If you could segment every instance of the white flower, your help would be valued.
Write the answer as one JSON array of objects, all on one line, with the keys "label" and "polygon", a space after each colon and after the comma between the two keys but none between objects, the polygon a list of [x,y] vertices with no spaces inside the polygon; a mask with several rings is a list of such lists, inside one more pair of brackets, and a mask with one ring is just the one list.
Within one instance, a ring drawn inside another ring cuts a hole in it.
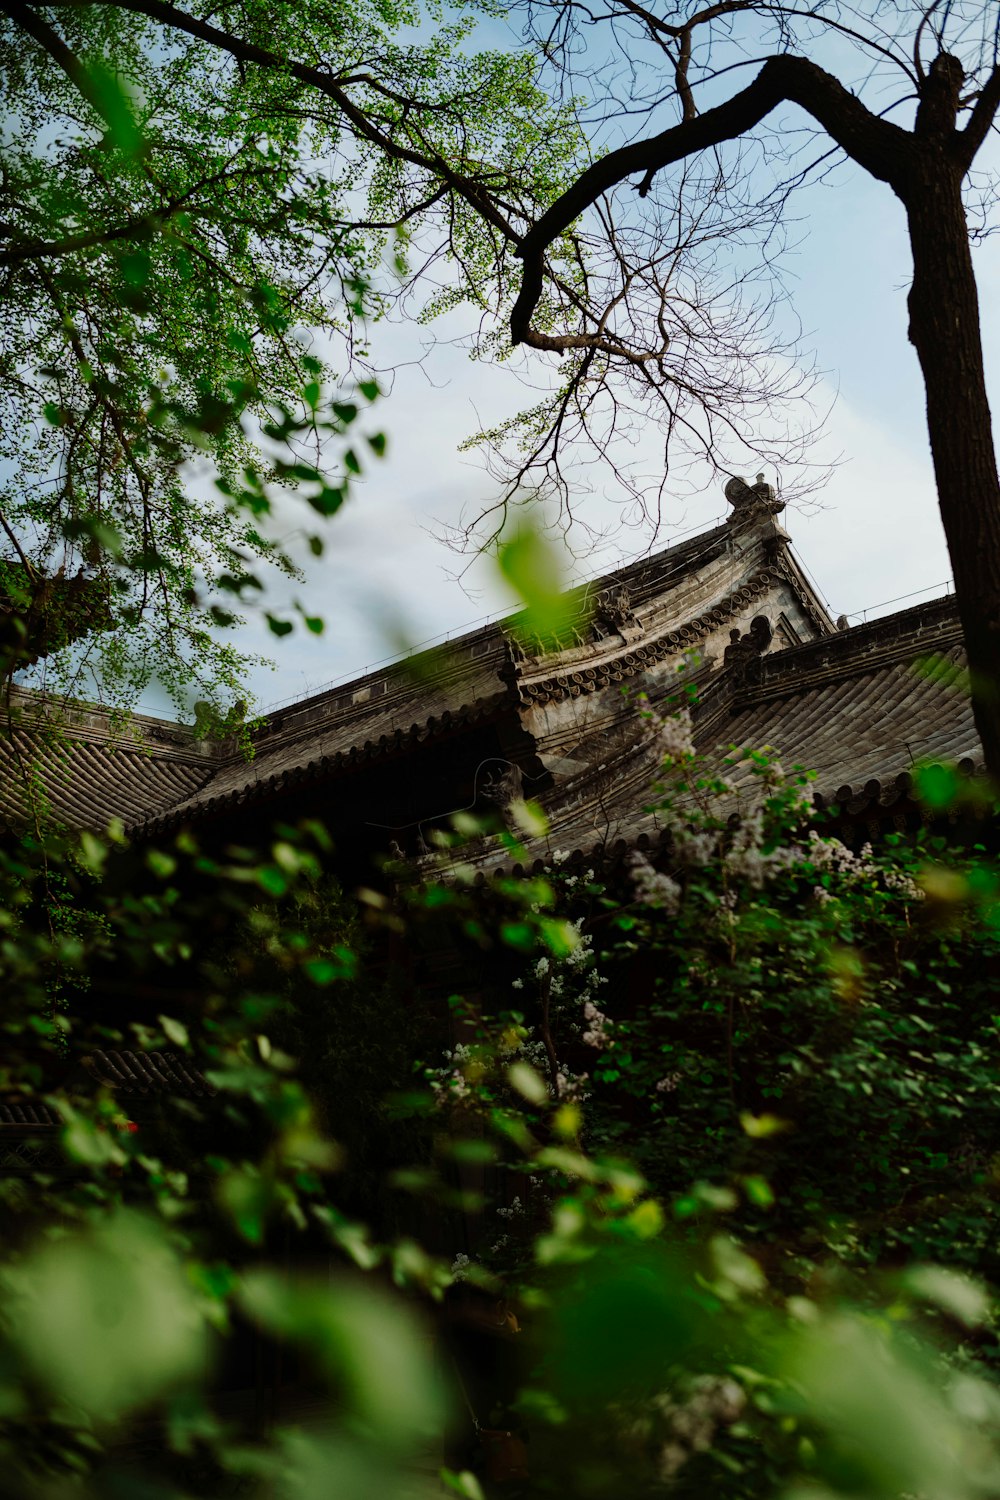
[{"label": "white flower", "polygon": [[680,906],[681,888],[670,876],[656,871],[645,857],[636,850],[630,858],[631,875],[637,898],[644,904],[660,907],[669,914],[675,914]]},{"label": "white flower", "polygon": [[574,1075],[567,1069],[561,1069],[556,1073],[555,1084],[556,1098],[568,1100],[584,1100],[587,1096],[584,1086],[589,1079],[589,1074]]},{"label": "white flower", "polygon": [[685,708],[661,719],[653,716],[647,721],[658,742],[664,757],[674,760],[681,759],[694,753],[690,712]]},{"label": "white flower", "polygon": [[588,1000],[584,1005],[584,1018],[589,1027],[583,1032],[582,1039],[585,1044],[599,1050],[610,1045],[610,1039],[606,1033],[608,1018],[593,1002]]},{"label": "white flower", "polygon": [[716,854],[718,846],[718,834],[706,831],[697,832],[680,828],[673,830],[672,851],[682,864],[697,868],[704,868]]}]

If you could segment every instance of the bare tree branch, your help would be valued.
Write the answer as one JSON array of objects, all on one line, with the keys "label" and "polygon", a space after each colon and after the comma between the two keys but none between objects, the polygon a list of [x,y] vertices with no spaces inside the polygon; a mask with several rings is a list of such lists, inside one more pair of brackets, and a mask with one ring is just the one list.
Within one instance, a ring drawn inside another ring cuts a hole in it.
[{"label": "bare tree branch", "polygon": [[958,158],[963,174],[969,170],[978,151],[986,139],[1000,106],[1000,67],[994,66],[990,76],[975,102],[968,122],[957,138],[960,144]]},{"label": "bare tree branch", "polygon": [[754,81],[737,95],[695,119],[686,120],[654,137],[612,151],[589,167],[551,206],[522,241],[519,252],[525,266],[522,287],[511,316],[512,341],[544,348],[551,346],[537,343],[530,321],[542,291],[544,250],[604,193],[630,175],[644,172],[639,194],[647,193],[655,173],[700,151],[726,143],[748,133],[782,102],[797,103],[822,125],[843,150],[872,174],[901,192],[914,147],[908,132],[874,115],[834,77],[808,59],[781,55],[769,58]]}]

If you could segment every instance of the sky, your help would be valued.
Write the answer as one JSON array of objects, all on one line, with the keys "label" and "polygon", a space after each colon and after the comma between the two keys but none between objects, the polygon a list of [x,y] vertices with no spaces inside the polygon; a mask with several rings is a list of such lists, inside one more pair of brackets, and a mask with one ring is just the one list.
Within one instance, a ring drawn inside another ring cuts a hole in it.
[{"label": "sky", "polygon": [[[795,311],[823,375],[821,392],[832,407],[816,457],[836,463],[823,491],[789,507],[782,518],[798,557],[836,614],[858,621],[945,592],[951,569],[937,511],[918,364],[906,337],[906,297],[910,264],[903,211],[888,188],[845,164],[828,183],[804,188],[795,202],[798,247],[785,263]],[[529,401],[511,368],[473,363],[455,341],[465,332],[460,312],[435,325],[383,327],[372,341],[377,360],[398,367],[391,393],[378,405],[378,423],[389,439],[387,457],[371,466],[351,501],[330,525],[325,558],[311,561],[298,597],[327,623],[322,637],[297,632],[277,642],[256,621],[243,629],[240,645],[274,657],[275,666],[255,668],[248,686],[261,709],[301,697],[364,672],[399,652],[402,640],[416,645],[459,633],[516,604],[484,560],[459,579],[465,563],[440,540],[440,529],[497,493],[477,454],[457,451],[470,432],[511,415]],[[652,549],[648,534],[625,532],[575,562],[573,578],[586,578],[717,523],[728,511],[717,476],[705,473],[703,484],[674,497]],[[995,384],[1000,352],[1000,248],[989,239],[976,250],[988,373]],[[588,498],[584,508],[599,527],[614,515],[614,495]],[[154,689],[143,700],[146,711],[165,711]],[[655,462],[658,434],[649,432],[650,463]],[[748,454],[748,477],[759,466]]]}]

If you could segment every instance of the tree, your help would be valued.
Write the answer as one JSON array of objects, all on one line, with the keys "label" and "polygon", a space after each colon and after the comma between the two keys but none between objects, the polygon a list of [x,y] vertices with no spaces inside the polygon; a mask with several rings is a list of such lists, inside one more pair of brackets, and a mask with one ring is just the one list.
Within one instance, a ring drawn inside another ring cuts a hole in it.
[{"label": "tree", "polygon": [[[610,0],[608,20],[637,26],[653,46],[670,79],[657,84],[648,112],[672,105],[680,117],[676,124],[606,154],[591,166],[554,202],[521,243],[524,277],[511,322],[513,340],[543,349],[551,345],[534,320],[543,285],[543,254],[564,231],[617,184],[639,175],[639,195],[648,194],[657,175],[676,164],[748,137],[783,104],[799,106],[839,151],[894,192],[906,211],[914,267],[909,299],[909,337],[918,356],[926,390],[928,430],[941,511],[968,653],[976,721],[990,771],[1000,776],[1000,492],[987,393],[967,203],[972,172],[994,127],[1000,100],[1000,19],[994,6],[977,2],[863,7],[834,3],[802,6],[746,0],[647,7],[630,0]],[[871,106],[806,53],[833,39],[845,41],[868,57],[868,78],[851,82],[879,98]],[[714,103],[721,75],[749,65],[757,69],[751,83]],[[546,11],[560,45],[565,46],[579,12],[572,6]],[[760,62],[748,63],[740,46],[763,40],[775,49]],[[909,129],[888,117],[915,104]],[[898,86],[887,97],[887,77]],[[711,107],[699,107],[703,91]]]},{"label": "tree", "polygon": [[[95,250],[141,283],[152,231],[186,277],[194,264],[212,266],[197,341],[158,320],[161,297],[146,298],[142,335],[170,333],[188,395],[223,402],[234,371],[261,400],[298,371],[292,328],[337,320],[317,289],[330,274],[370,282],[379,250],[367,236],[406,228],[419,237],[438,216],[450,279],[431,300],[430,311],[466,299],[482,313],[486,343],[500,339],[490,317],[508,308],[518,259],[523,271],[510,317],[512,343],[566,359],[566,372],[527,419],[527,453],[513,476],[551,467],[570,431],[589,431],[616,379],[658,401],[668,433],[713,449],[721,422],[740,432],[782,387],[770,342],[743,326],[738,295],[747,278],[726,260],[730,244],[749,241],[766,251],[791,189],[815,167],[786,130],[766,131],[780,105],[797,106],[824,138],[820,161],[839,151],[894,191],[907,212],[914,264],[909,330],[924,374],[931,449],[970,663],[976,718],[990,770],[1000,775],[1000,491],[986,390],[966,198],[1000,104],[1000,19],[982,0],[854,8],[828,0],[809,7],[764,0],[643,6],[636,0],[612,0],[604,13],[612,42],[593,54],[615,129],[639,137],[589,161],[577,127],[578,101],[552,106],[536,81],[540,57],[571,87],[580,28],[593,18],[577,5],[525,5],[534,52],[462,54],[468,23],[444,29],[425,47],[394,43],[390,28],[419,20],[415,10],[341,9],[335,37],[324,5],[285,9],[257,0],[221,25],[208,9],[149,0],[69,1],[51,8],[4,0],[12,78],[26,129],[39,131],[58,74],[62,115],[80,121],[54,190],[43,186],[36,157],[22,149],[8,174],[16,213],[2,257],[9,274],[23,267],[29,330],[44,303],[50,340],[77,324],[68,303],[44,291],[58,265],[85,279]],[[90,382],[75,402],[51,403],[65,437],[60,497],[75,496],[68,455],[94,436],[105,389]],[[264,304],[254,320],[225,319],[235,361],[205,334],[229,295],[241,306]],[[835,52],[868,60],[852,91],[820,59]],[[625,203],[621,186],[638,176],[639,195],[656,211],[645,225]],[[142,102],[130,113],[121,86],[107,84],[109,66],[140,85]],[[774,174],[767,192],[744,169],[751,143]],[[40,395],[23,377],[24,349],[8,362],[18,394]],[[98,226],[81,226],[81,210],[100,187]],[[616,95],[615,45],[625,52],[626,96]],[[141,495],[133,460],[142,443],[117,443]],[[751,66],[754,80],[727,95],[726,79]],[[147,249],[114,260],[114,251],[140,235]],[[659,126],[665,113],[673,123],[640,137],[640,118]],[[915,104],[909,126],[888,117]],[[206,138],[218,149],[201,176]],[[145,347],[138,333],[125,329],[127,347]],[[332,244],[351,272],[331,266]],[[42,240],[47,214],[60,232]]]},{"label": "tree", "polygon": [[[573,102],[553,103],[539,86],[540,49],[481,48],[468,9],[438,16],[431,36],[399,36],[422,21],[418,5],[356,4],[289,6],[258,0],[227,13],[148,0],[50,6],[10,0],[0,6],[6,106],[13,125],[4,146],[4,213],[0,231],[0,275],[8,311],[0,389],[5,406],[3,518],[13,593],[32,598],[52,572],[102,578],[109,608],[99,618],[128,628],[93,638],[105,672],[137,688],[156,665],[182,697],[191,676],[216,676],[220,706],[238,690],[239,658],[204,627],[206,606],[222,624],[253,594],[253,559],[294,564],[266,527],[265,479],[300,485],[318,472],[316,411],[321,383],[372,373],[366,326],[417,292],[425,318],[465,301],[479,319],[478,352],[510,354],[502,326],[519,286],[518,252],[526,234],[587,164],[588,149]],[[625,410],[609,379],[622,364],[633,390],[654,402],[665,430],[710,450],[714,423],[759,431],[771,402],[803,385],[799,372],[775,360],[779,343],[730,266],[711,272],[731,225],[732,199],[714,169],[690,172],[682,201],[653,235],[611,224],[564,235],[545,261],[545,296],[534,317],[566,359],[555,385],[517,426],[524,445],[510,485],[540,465],[559,480],[562,445],[577,432],[601,443]],[[672,298],[687,335],[674,327],[654,360],[631,354],[621,318],[640,328]],[[253,450],[260,423],[272,424],[278,404],[278,437],[294,451],[266,464]],[[191,482],[191,460],[209,457],[229,504]],[[773,230],[773,212],[748,200],[738,216],[749,237]],[[330,514],[338,494],[321,490],[316,509]]]},{"label": "tree", "polygon": [[[242,17],[255,44],[276,34],[318,62],[310,69],[253,67],[254,51],[232,58],[175,29],[169,6],[158,19],[101,5],[52,11],[15,2],[0,13],[6,112],[0,264],[5,310],[0,396],[3,401],[0,609],[24,622],[71,592],[68,580],[85,579],[98,596],[89,646],[105,693],[135,696],[155,670],[183,704],[193,681],[222,712],[240,691],[240,656],[211,629],[238,623],[238,606],[259,596],[259,563],[296,570],[285,536],[305,529],[314,554],[324,542],[292,491],[323,517],[335,513],[347,489],[325,481],[334,457],[322,447],[332,424],[344,433],[375,388],[364,332],[396,295],[382,260],[394,246],[402,274],[407,229],[454,191],[445,234],[456,258],[484,260],[461,166],[463,155],[504,164],[491,170],[495,194],[549,201],[576,140],[567,114],[547,106],[522,59],[499,52],[464,58],[461,25],[445,26],[427,42],[400,44],[394,32],[418,19],[409,6],[340,6],[333,26],[327,7],[251,7]],[[397,113],[420,110],[408,136],[425,137],[423,154],[404,150],[350,101],[353,90]],[[11,667],[81,633],[50,628],[25,629]],[[439,162],[446,179],[426,189],[409,174],[407,156]],[[365,445],[356,441],[342,456],[347,479],[362,468]],[[337,102],[324,116],[314,82]]]}]

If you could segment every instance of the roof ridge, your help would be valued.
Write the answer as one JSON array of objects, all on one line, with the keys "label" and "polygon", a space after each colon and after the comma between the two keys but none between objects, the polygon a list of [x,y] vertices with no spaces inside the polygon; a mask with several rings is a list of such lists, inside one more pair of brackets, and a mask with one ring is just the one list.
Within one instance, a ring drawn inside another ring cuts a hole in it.
[{"label": "roof ridge", "polygon": [[[801,692],[808,684],[889,665],[894,661],[913,660],[919,645],[926,643],[929,653],[936,647],[949,647],[962,643],[963,637],[953,594],[819,638],[762,657],[763,673],[761,682],[741,686],[733,697],[734,706],[741,707],[786,694],[790,690]],[[818,664],[809,671],[809,664],[814,661]]]}]

